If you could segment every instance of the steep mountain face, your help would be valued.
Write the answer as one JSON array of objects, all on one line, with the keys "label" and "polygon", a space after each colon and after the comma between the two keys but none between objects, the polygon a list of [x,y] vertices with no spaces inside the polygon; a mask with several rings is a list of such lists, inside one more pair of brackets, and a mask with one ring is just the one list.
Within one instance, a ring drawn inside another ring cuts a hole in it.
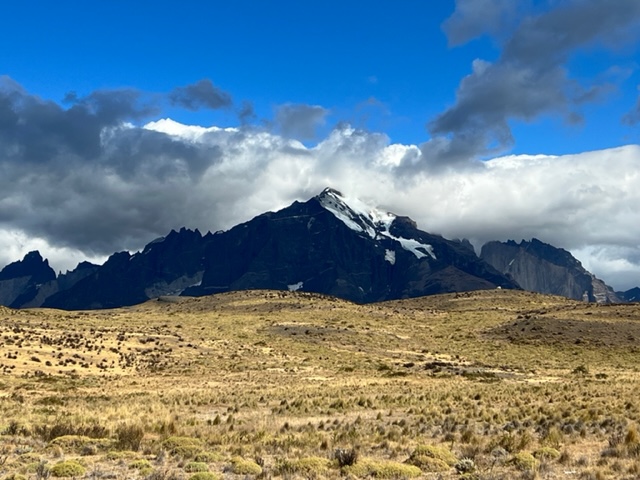
[{"label": "steep mountain face", "polygon": [[32,296],[21,301],[17,299],[14,303],[14,308],[29,308],[42,307],[46,299],[62,291],[67,290],[75,285],[79,281],[95,272],[100,266],[86,262],[82,262],[72,271],[58,275],[58,277],[39,286],[36,293]]},{"label": "steep mountain face", "polygon": [[301,290],[323,293],[360,302],[370,302],[448,292],[497,288],[519,288],[517,284],[477,257],[468,242],[450,240],[418,230],[412,220],[373,208],[355,199],[347,198],[335,190],[328,189],[305,203],[297,202],[278,212],[268,212],[227,231],[204,235],[184,229],[152,242],[141,252],[134,255],[124,252],[112,255],[107,262],[69,288],[54,293],[43,301],[43,306],[66,309],[108,308],[134,304],[162,295],[203,295],[234,290],[253,289]]},{"label": "steep mountain face", "polygon": [[211,234],[203,238],[199,231],[188,230],[183,228],[179,232],[173,231],[166,237],[160,238],[147,245],[142,252],[132,255],[127,252],[114,253],[103,265],[69,288],[52,295],[43,302],[43,306],[70,310],[85,309],[111,308],[139,303],[158,296],[178,294],[187,287],[196,284],[201,280],[203,272],[203,248]]},{"label": "steep mountain face", "polygon": [[205,250],[205,270],[201,284],[185,290],[184,295],[202,295],[226,291],[258,288],[300,290],[324,293],[363,303],[447,292],[501,287],[518,288],[516,284],[479,259],[464,243],[452,241],[418,230],[412,220],[373,208],[355,199],[349,199],[333,189],[327,189],[319,195],[304,203],[297,202],[279,212],[263,214],[226,232],[213,235]]},{"label": "steep mountain face", "polygon": [[18,308],[35,297],[41,285],[56,279],[55,273],[48,263],[48,261],[43,259],[39,252],[35,251],[27,254],[23,260],[12,263],[6,266],[0,273],[0,304],[14,308]]},{"label": "steep mountain face", "polygon": [[535,292],[559,295],[574,299],[600,303],[618,303],[622,301],[610,287],[585,269],[578,260],[565,250],[542,242],[534,238],[529,242],[523,240],[519,244],[511,240],[504,243],[495,241],[485,244],[482,248],[480,257],[499,271],[513,279],[524,289]]}]

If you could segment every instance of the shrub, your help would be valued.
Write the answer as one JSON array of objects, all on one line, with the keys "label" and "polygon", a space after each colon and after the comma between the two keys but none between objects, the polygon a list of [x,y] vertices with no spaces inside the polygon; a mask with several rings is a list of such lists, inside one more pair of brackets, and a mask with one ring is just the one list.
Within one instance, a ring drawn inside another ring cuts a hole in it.
[{"label": "shrub", "polygon": [[65,435],[56,438],[50,442],[50,445],[55,445],[59,446],[64,449],[75,449],[80,448],[90,442],[90,438],[85,436],[75,435]]},{"label": "shrub", "polygon": [[110,451],[105,455],[106,459],[110,460],[133,459],[137,458],[139,454],[135,452],[131,451],[124,450],[122,451]]},{"label": "shrub", "polygon": [[185,472],[191,473],[202,472],[207,472],[209,469],[207,464],[203,462],[198,462],[194,461],[186,464],[184,467]]},{"label": "shrub", "polygon": [[531,453],[525,452],[520,452],[515,454],[511,460],[511,462],[518,470],[525,471],[532,471],[536,469],[537,463],[536,459]]},{"label": "shrub", "polygon": [[57,477],[76,477],[85,475],[86,471],[85,467],[74,461],[71,460],[59,462],[51,467],[50,471],[52,476]]},{"label": "shrub", "polygon": [[323,478],[324,475],[329,468],[331,463],[327,458],[315,457],[306,457],[294,460],[284,459],[278,460],[275,467],[275,474],[279,476],[286,477],[291,475],[298,474],[306,478]]},{"label": "shrub", "polygon": [[222,477],[220,475],[210,472],[199,472],[189,477],[189,480],[221,480]]},{"label": "shrub", "polygon": [[68,419],[63,419],[50,426],[46,425],[42,426],[36,426],[33,431],[44,440],[48,442],[58,437],[71,435],[76,436],[83,436],[93,438],[104,438],[109,437],[109,430],[105,427],[99,424],[79,425],[74,423],[70,423]]},{"label": "shrub", "polygon": [[550,447],[542,447],[533,452],[533,456],[537,459],[543,461],[555,460],[561,457],[561,453],[557,449]]},{"label": "shrub", "polygon": [[339,467],[349,466],[355,464],[358,459],[358,454],[357,449],[351,448],[349,449],[336,449],[334,452],[334,458],[338,463]]},{"label": "shrub", "polygon": [[247,460],[239,456],[234,456],[231,460],[232,468],[232,472],[239,475],[260,475],[262,472],[262,468],[255,462],[251,460]]},{"label": "shrub", "polygon": [[200,439],[189,437],[169,437],[161,444],[170,454],[186,458],[192,458],[202,452],[203,448],[203,444]]},{"label": "shrub", "polygon": [[139,451],[141,443],[144,436],[144,429],[138,425],[120,425],[116,431],[117,441],[116,445],[119,450],[126,450]]},{"label": "shrub", "polygon": [[470,473],[474,471],[476,467],[475,463],[472,459],[468,458],[463,458],[454,465],[454,467],[459,474]]},{"label": "shrub", "polygon": [[449,470],[449,468],[455,465],[458,459],[447,449],[442,447],[430,445],[419,445],[410,455],[409,459],[405,462],[415,466],[426,472],[440,472]]},{"label": "shrub", "polygon": [[151,466],[148,460],[144,459],[138,459],[129,464],[129,469],[133,469],[140,470],[151,467]]},{"label": "shrub", "polygon": [[421,476],[422,472],[417,466],[409,465],[397,462],[384,460],[363,459],[354,465],[344,467],[343,472],[348,475],[353,475],[360,478],[369,477],[392,479],[403,479]]},{"label": "shrub", "polygon": [[532,443],[533,439],[531,435],[528,431],[525,431],[520,434],[510,433],[505,433],[501,436],[491,441],[489,446],[491,450],[498,448],[502,448],[509,453],[514,453],[525,449]]}]

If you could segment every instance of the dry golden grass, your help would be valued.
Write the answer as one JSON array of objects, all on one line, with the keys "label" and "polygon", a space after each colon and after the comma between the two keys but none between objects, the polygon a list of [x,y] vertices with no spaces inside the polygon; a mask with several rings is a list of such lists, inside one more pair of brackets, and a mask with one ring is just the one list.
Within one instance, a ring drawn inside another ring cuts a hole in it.
[{"label": "dry golden grass", "polygon": [[[52,472],[72,471],[68,464],[54,468],[61,461],[75,461],[85,470],[75,478],[246,478],[338,478],[342,477],[507,479],[514,478],[637,478],[640,469],[638,348],[634,339],[640,338],[640,305],[599,307],[550,296],[500,290],[428,297],[363,306],[319,295],[283,292],[239,292],[199,298],[167,298],[117,310],[74,312],[0,309],[0,478],[44,478]],[[354,465],[341,464],[351,451],[356,459]]]}]

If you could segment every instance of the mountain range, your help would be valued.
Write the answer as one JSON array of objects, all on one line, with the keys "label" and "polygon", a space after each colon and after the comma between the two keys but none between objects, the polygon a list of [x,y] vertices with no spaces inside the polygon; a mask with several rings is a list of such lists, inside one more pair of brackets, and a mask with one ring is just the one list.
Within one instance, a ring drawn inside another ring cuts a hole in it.
[{"label": "mountain range", "polygon": [[640,300],[640,288],[617,293],[586,270],[570,253],[534,239],[529,242],[491,242],[483,246],[479,257],[467,240],[452,240],[419,230],[412,219],[378,209],[329,188],[306,202],[297,202],[279,211],[265,213],[225,231],[204,234],[184,228],[152,241],[138,253],[120,252],[114,254],[101,266],[83,262],[75,270],[57,276],[39,252],[30,252],[23,260],[7,265],[0,273],[0,304],[15,308],[47,307],[71,310],[110,308],[137,304],[152,298],[170,295],[200,296],[236,290],[267,289],[316,292],[364,303],[444,293],[496,288],[523,289],[602,303],[615,303]]}]

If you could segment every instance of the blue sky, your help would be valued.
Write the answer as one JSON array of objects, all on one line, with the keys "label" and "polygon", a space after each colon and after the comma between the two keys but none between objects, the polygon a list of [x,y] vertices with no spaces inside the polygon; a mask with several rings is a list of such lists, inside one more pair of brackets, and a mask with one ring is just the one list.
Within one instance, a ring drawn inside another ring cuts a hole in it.
[{"label": "blue sky", "polygon": [[[246,1],[230,2],[60,2],[13,2],[3,6],[5,20],[0,37],[5,47],[0,51],[0,64],[5,72],[32,94],[60,102],[70,90],[84,96],[98,89],[132,87],[148,93],[163,92],[207,78],[239,102],[251,101],[257,114],[256,122],[272,120],[274,108],[285,103],[319,105],[330,110],[322,134],[341,121],[388,134],[393,142],[420,143],[430,138],[425,125],[455,101],[457,87],[463,77],[470,74],[474,58],[493,62],[500,56],[500,36],[482,35],[458,46],[450,46],[441,25],[456,9],[454,0],[429,1],[409,0],[393,3],[378,1],[268,2]],[[511,119],[515,140],[509,152],[557,154],[572,153],[639,142],[639,131],[619,121],[637,102],[638,48],[633,38],[611,50],[600,47],[597,41],[572,50],[566,65],[573,80],[588,85],[594,81],[615,83],[611,91],[595,102],[579,107],[585,121],[578,125],[571,125],[554,112],[545,112],[530,121]],[[235,125],[238,121],[232,111],[190,111],[166,108],[160,113],[185,123]],[[550,7],[539,1],[530,11],[543,12]]]},{"label": "blue sky", "polygon": [[637,211],[640,131],[640,2],[633,0],[437,0],[292,2],[233,1],[4,2],[0,45],[0,266],[38,247],[57,269],[71,268],[80,259],[102,260],[114,250],[138,249],[152,239],[180,226],[210,230],[224,229],[260,213],[306,199],[330,185],[416,219],[423,230],[471,239],[477,247],[487,241],[536,237],[575,252],[588,268],[622,288],[640,283],[640,218]]}]

